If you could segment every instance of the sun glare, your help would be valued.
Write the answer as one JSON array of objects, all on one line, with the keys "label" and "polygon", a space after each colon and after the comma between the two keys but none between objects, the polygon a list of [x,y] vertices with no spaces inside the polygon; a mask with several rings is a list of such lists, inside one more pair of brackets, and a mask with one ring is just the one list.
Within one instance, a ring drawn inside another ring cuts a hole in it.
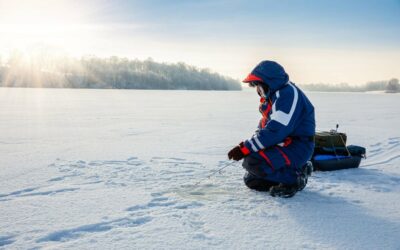
[{"label": "sun glare", "polygon": [[86,24],[84,17],[84,10],[82,5],[78,5],[72,1],[8,1],[0,0],[0,36],[3,43],[6,42],[6,49],[24,49],[37,43],[73,50],[77,39],[82,39],[91,35],[92,27]]}]

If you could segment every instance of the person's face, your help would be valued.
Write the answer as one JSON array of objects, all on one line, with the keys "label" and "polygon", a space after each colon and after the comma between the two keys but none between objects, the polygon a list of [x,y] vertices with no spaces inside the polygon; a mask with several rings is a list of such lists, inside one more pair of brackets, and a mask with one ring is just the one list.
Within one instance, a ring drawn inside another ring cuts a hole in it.
[{"label": "person's face", "polygon": [[253,81],[248,83],[249,87],[256,87],[261,83],[257,81]]},{"label": "person's face", "polygon": [[260,84],[256,86],[257,90],[257,94],[258,93],[260,97],[266,98],[266,94],[263,87],[262,88],[261,84]]},{"label": "person's face", "polygon": [[254,82],[249,82],[249,87],[255,87],[260,97],[266,98],[267,96],[266,90],[267,91],[261,82],[256,82],[256,81]]}]

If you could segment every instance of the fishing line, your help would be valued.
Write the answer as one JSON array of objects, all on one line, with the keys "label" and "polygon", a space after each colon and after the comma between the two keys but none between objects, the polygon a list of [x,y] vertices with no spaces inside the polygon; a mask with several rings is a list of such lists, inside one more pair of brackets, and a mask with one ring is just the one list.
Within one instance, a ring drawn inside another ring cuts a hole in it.
[{"label": "fishing line", "polygon": [[234,161],[230,161],[232,162],[229,162],[224,166],[214,171],[211,171],[213,172],[206,177],[206,178],[199,181],[194,184],[194,186],[196,186],[203,182],[204,181],[211,178],[213,176],[217,174],[218,173],[222,174],[222,170],[230,166],[232,166],[236,163]]}]

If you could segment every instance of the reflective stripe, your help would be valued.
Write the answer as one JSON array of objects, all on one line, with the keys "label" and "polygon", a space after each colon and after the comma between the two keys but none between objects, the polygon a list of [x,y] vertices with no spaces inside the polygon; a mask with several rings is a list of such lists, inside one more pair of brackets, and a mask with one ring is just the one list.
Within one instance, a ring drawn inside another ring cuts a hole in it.
[{"label": "reflective stripe", "polygon": [[261,142],[259,140],[257,136],[255,136],[253,137],[258,147],[261,149],[265,148]]},{"label": "reflective stripe", "polygon": [[289,113],[283,113],[285,112],[278,110],[277,112],[276,107],[276,102],[277,102],[280,95],[279,96],[279,92],[277,92],[277,99],[273,105],[272,107],[272,111],[271,116],[270,115],[271,120],[275,120],[275,121],[280,123],[285,126],[287,126],[289,123],[292,117],[294,112],[297,105],[298,99],[298,92],[296,88],[289,82],[288,81],[288,85],[291,86],[294,92],[294,99],[290,110]]},{"label": "reflective stripe", "polygon": [[251,140],[251,139],[247,141],[250,143],[251,147],[251,149],[255,152],[259,151],[258,150],[255,146]]}]

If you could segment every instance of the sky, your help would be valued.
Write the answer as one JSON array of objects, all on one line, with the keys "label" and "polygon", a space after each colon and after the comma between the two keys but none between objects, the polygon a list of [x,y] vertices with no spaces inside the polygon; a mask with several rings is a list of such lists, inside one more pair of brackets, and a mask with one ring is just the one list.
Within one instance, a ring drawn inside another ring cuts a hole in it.
[{"label": "sky", "polygon": [[355,0],[351,1],[337,0],[254,0],[250,1],[238,0],[197,0],[177,1],[150,0],[144,1],[128,0],[88,0],[84,1],[70,0],[0,0],[0,54],[6,54],[15,49],[21,50],[28,53],[38,46],[48,46],[69,55],[78,57],[89,54],[104,57],[115,55],[123,57],[145,59],[150,57],[159,62],[183,62],[203,68],[208,68],[219,73],[241,80],[262,60],[275,60],[284,66],[295,83],[337,83],[362,84],[368,81],[383,80],[395,77],[400,78],[400,0]]}]

